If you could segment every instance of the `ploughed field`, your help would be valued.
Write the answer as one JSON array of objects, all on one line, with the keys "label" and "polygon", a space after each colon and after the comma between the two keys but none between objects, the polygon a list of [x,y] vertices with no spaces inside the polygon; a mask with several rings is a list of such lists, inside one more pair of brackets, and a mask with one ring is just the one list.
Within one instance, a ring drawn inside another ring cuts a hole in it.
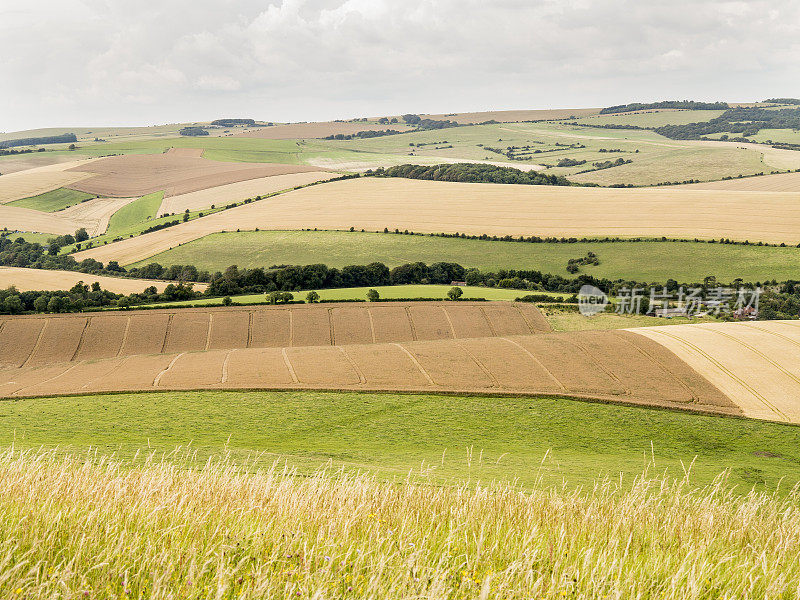
[{"label": "ploughed field", "polygon": [[279,307],[156,310],[139,312],[50,316],[6,317],[0,324],[0,396],[36,396],[117,391],[212,389],[324,389],[488,393],[566,396],[673,407],[728,414],[742,414],[742,408],[660,342],[631,331],[593,331],[553,333],[539,310],[525,303],[450,302],[306,305]]}]

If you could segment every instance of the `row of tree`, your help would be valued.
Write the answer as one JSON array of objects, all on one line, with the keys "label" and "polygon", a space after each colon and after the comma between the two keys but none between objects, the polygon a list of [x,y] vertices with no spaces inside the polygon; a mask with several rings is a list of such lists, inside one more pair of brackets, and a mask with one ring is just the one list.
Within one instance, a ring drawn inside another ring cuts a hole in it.
[{"label": "row of tree", "polygon": [[727,102],[701,102],[689,100],[669,100],[649,103],[631,103],[603,108],[599,114],[614,114],[635,111],[665,109],[704,110],[724,110],[730,108]]},{"label": "row of tree", "polygon": [[77,136],[73,133],[66,133],[61,135],[13,139],[11,140],[0,141],[0,148],[9,148],[17,146],[26,146],[52,144],[77,142]]}]

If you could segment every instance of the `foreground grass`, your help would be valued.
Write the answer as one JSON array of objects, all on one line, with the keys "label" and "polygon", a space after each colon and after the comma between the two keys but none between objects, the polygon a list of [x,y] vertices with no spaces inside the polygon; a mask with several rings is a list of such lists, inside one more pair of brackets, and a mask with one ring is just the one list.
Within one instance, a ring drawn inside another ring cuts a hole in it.
[{"label": "foreground grass", "polygon": [[0,401],[0,446],[13,443],[22,448],[54,447],[79,453],[90,447],[129,458],[144,448],[166,453],[181,445],[196,449],[201,460],[228,451],[235,460],[243,460],[253,452],[266,453],[269,461],[279,457],[308,474],[322,465],[370,470],[383,478],[404,477],[410,472],[440,483],[517,479],[522,485],[531,486],[540,476],[544,485],[590,485],[596,476],[620,477],[623,472],[629,482],[654,455],[658,469],[677,477],[697,457],[693,471],[694,482],[708,483],[724,469],[730,469],[730,484],[775,489],[782,477],[789,486],[800,480],[800,428],[764,422],[559,399],[483,397],[379,393],[205,391],[100,395]]},{"label": "foreground grass", "polygon": [[783,499],[767,493],[733,494],[722,477],[706,488],[694,489],[689,479],[641,476],[632,487],[620,488],[613,479],[599,480],[582,493],[536,487],[524,493],[516,485],[438,487],[406,481],[385,483],[365,475],[322,472],[301,479],[277,466],[250,474],[227,461],[200,463],[148,460],[126,463],[96,456],[63,458],[53,453],[22,454],[11,451],[0,455],[0,534],[3,540],[0,593],[5,598],[433,598],[655,598],[666,600],[692,598],[793,598],[800,586],[800,499],[795,492]]},{"label": "foreground grass", "polygon": [[82,202],[96,197],[96,195],[64,188],[60,188],[39,195],[10,202],[9,205],[18,207],[31,209],[46,212],[52,212],[59,211]]},{"label": "foreground grass", "polygon": [[327,231],[249,231],[213,234],[177,247],[139,262],[135,266],[156,262],[166,266],[177,264],[193,264],[202,270],[221,271],[234,263],[241,268],[266,267],[277,264],[311,264],[321,262],[336,268],[372,261],[380,261],[391,267],[420,260],[428,264],[444,261],[491,271],[501,269],[529,269],[571,277],[566,268],[569,260],[584,257],[590,251],[598,254],[600,265],[583,267],[582,272],[598,277],[643,281],[665,281],[668,277],[683,282],[698,282],[711,274],[724,283],[740,277],[746,281],[783,280],[795,278],[800,267],[800,249],[791,247],[766,247],[666,241],[629,242],[547,243],[537,244],[362,232]]}]

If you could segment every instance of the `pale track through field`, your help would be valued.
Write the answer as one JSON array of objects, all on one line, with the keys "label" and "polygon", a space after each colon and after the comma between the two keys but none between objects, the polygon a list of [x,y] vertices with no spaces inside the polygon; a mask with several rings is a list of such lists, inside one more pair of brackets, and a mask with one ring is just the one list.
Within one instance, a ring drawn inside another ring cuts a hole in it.
[{"label": "pale track through field", "polygon": [[316,185],[214,214],[163,230],[76,253],[76,259],[93,258],[102,262],[116,260],[123,264],[133,263],[215,232],[256,229],[293,230],[311,228],[347,230],[352,227],[369,231],[383,231],[384,227],[417,232],[570,237],[618,236],[623,237],[716,238],[796,244],[800,241],[800,194],[772,192],[739,192],[654,188],[617,189],[437,182],[392,178],[363,178]]},{"label": "pale track through field", "polygon": [[800,323],[788,321],[761,321],[749,323],[728,323],[651,327],[628,330],[658,342],[669,349],[717,387],[742,409],[746,416],[764,419],[800,423],[800,329]]}]

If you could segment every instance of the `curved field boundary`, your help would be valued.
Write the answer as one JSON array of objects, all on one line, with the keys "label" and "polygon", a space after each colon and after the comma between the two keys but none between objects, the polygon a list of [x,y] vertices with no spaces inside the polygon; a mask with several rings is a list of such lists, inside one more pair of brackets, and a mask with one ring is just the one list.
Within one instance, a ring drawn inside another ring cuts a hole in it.
[{"label": "curved field boundary", "polygon": [[[96,360],[85,359],[62,363],[38,364],[32,360],[24,368],[0,368],[0,396],[14,397],[122,391],[204,389],[302,389],[412,391],[565,396],[729,414],[741,414],[741,410],[684,363],[667,370],[662,363],[670,360],[671,353],[660,344],[628,332],[600,331],[513,336],[509,338],[464,338],[337,346],[271,347],[191,351],[175,349],[166,354],[145,354]],[[575,353],[575,342],[586,348],[586,353]],[[53,328],[48,325],[42,338]]]},{"label": "curved field boundary", "polygon": [[157,213],[159,215],[174,213],[182,213],[186,210],[195,211],[208,208],[213,205],[217,207],[261,195],[265,195],[305,185],[330,179],[338,174],[329,172],[304,172],[271,176],[234,183],[170,197],[165,197]]},{"label": "curved field boundary", "polygon": [[[3,175],[0,179],[0,204],[35,196],[63,187],[74,184],[82,180],[94,176],[87,170],[95,159],[84,159],[47,165]],[[0,165],[0,173],[3,169]]]},{"label": "curved field boundary", "polygon": [[[397,343],[428,340],[483,337],[493,330],[504,336],[550,332],[550,327],[535,306],[507,302],[489,303],[435,303],[383,303],[354,306],[350,304],[294,305],[286,307],[235,307],[183,309],[12,317],[0,318],[4,334],[0,340],[0,366],[40,365],[77,360],[94,360],[135,355],[216,350],[369,344],[374,342]],[[135,285],[137,280],[120,280]],[[153,282],[139,280],[139,286]]]},{"label": "curved field boundary", "polygon": [[[81,280],[85,285],[90,285],[95,282],[99,282],[102,288],[115,293],[129,294],[142,292],[146,287],[155,286],[160,293],[171,282],[142,279],[109,277],[72,271],[50,270],[0,266],[0,289],[4,289],[10,286],[14,286],[20,291],[31,291],[36,290],[51,291],[68,290]],[[206,284],[196,283],[195,289],[202,291],[206,288]]]},{"label": "curved field boundary", "polygon": [[500,235],[532,235],[564,237],[603,236],[635,236],[681,238],[721,238],[794,244],[800,243],[800,195],[794,193],[717,191],[655,188],[628,189],[457,183],[371,177],[327,183],[306,188],[204,217],[163,230],[77,253],[77,260],[90,257],[101,261],[116,260],[123,264],[134,263],[211,233],[234,230],[311,228],[348,230],[352,227],[372,231],[397,228],[418,232],[439,232]]},{"label": "curved field boundary", "polygon": [[719,389],[749,417],[788,422],[800,423],[800,324],[788,321],[760,321],[751,323],[726,323],[653,327],[633,329],[629,331],[658,342],[685,362]]}]

